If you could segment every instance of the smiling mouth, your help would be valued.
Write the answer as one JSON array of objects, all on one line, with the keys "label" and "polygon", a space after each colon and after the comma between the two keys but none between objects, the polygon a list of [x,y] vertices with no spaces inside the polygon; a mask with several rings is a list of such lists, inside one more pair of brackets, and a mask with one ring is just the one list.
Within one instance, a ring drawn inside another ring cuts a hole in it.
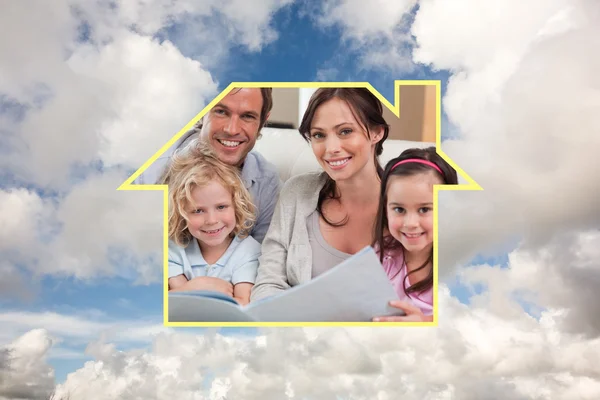
[{"label": "smiling mouth", "polygon": [[224,146],[228,148],[236,148],[243,142],[227,140],[217,139],[218,142]]},{"label": "smiling mouth", "polygon": [[413,233],[407,234],[409,233],[403,233],[401,234],[410,239],[415,239],[420,237],[426,233]]},{"label": "smiling mouth", "polygon": [[339,167],[343,166],[348,163],[348,161],[352,158],[350,157],[344,159],[333,161],[324,160],[328,163],[327,164],[333,167]]},{"label": "smiling mouth", "polygon": [[215,230],[202,230],[203,233],[210,235],[214,235],[219,233],[225,228],[223,227],[220,228]]}]

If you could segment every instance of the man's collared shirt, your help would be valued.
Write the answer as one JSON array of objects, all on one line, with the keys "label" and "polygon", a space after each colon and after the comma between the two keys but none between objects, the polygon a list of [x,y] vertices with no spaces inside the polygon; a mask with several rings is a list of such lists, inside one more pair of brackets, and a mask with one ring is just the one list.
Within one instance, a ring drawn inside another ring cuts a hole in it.
[{"label": "man's collared shirt", "polygon": [[251,236],[261,243],[267,232],[272,218],[282,184],[275,166],[266,160],[262,155],[257,152],[251,151],[246,157],[241,173],[242,181],[249,192],[256,209],[256,221],[250,233]]}]

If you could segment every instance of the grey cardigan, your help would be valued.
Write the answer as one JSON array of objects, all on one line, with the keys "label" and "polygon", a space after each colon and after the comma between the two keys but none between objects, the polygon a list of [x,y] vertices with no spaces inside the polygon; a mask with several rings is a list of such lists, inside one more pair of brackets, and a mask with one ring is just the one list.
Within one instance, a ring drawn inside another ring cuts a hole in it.
[{"label": "grey cardigan", "polygon": [[258,300],[278,294],[291,287],[309,281],[312,274],[312,250],[310,245],[306,223],[307,217],[316,210],[319,192],[325,184],[327,177],[326,172],[314,172],[295,176],[289,179],[283,186],[267,233],[262,244],[262,254],[259,258],[259,264],[255,284],[251,293],[251,301]]}]

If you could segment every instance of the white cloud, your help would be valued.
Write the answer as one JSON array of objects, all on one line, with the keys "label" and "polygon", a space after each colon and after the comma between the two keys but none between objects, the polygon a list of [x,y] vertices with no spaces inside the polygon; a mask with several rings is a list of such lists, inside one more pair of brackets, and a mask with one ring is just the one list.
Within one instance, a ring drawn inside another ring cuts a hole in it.
[{"label": "white cloud", "polygon": [[12,262],[6,260],[0,261],[0,273],[2,277],[0,281],[0,299],[15,298],[22,301],[31,301],[35,296],[36,283]]},{"label": "white cloud", "polygon": [[199,61],[218,76],[227,76],[232,70],[237,75],[244,69],[234,62],[236,49],[232,51],[237,45],[242,46],[251,51],[259,51],[271,43],[277,40],[279,35],[272,23],[274,15],[291,4],[293,0],[272,0],[257,2],[248,2],[243,0],[209,1],[198,2],[190,0],[189,7],[202,7],[202,12],[196,13],[190,12],[181,14],[181,18],[175,19],[170,29],[162,31],[185,55]]},{"label": "white cloud", "polygon": [[117,31],[130,28],[144,35],[153,35],[160,32],[170,34],[163,31],[181,23],[186,24],[193,19],[201,25],[209,25],[209,19],[216,22],[211,28],[217,28],[219,35],[213,36],[201,26],[194,27],[210,35],[202,40],[200,36],[195,36],[194,40],[201,39],[196,45],[204,47],[204,40],[211,45],[240,44],[252,51],[260,50],[263,46],[277,39],[278,34],[271,25],[272,16],[280,9],[292,3],[293,0],[269,0],[254,4],[241,0],[230,0],[222,1],[210,0],[199,2],[192,0],[137,0],[116,2],[113,7],[109,7],[107,2],[90,3],[83,0],[77,0],[73,2],[82,19],[90,25],[90,36],[96,43],[110,40]]},{"label": "white cloud", "polygon": [[31,253],[37,241],[43,234],[43,222],[48,214],[52,214],[54,208],[51,203],[43,200],[37,193],[24,189],[0,190],[0,252],[2,256],[0,263],[0,273],[2,277],[0,281],[0,297],[15,297],[25,301],[32,298],[35,286],[29,274],[22,269],[17,263],[27,263],[35,261],[35,255]]},{"label": "white cloud", "polygon": [[[87,398],[93,394],[109,399],[149,398],[218,399],[217,395],[229,398],[292,398],[285,393],[293,393],[294,398],[331,399],[337,395],[352,399],[439,398],[478,399],[482,398],[571,399],[577,392],[581,399],[593,399],[600,395],[600,370],[594,361],[599,355],[600,342],[560,331],[557,311],[545,311],[539,321],[523,313],[508,318],[482,307],[468,307],[457,302],[442,285],[440,300],[442,317],[439,328],[272,329],[263,331],[258,337],[225,337],[219,334],[193,336],[183,332],[158,335],[151,351],[119,351],[117,347],[105,341],[95,342],[88,347],[88,354],[96,359],[69,375],[66,381],[57,387],[57,394],[75,399]],[[585,348],[588,357],[580,357]],[[490,397],[496,390],[500,394]]]},{"label": "white cloud", "polygon": [[270,25],[271,18],[276,11],[292,3],[294,0],[270,0],[258,2],[250,2],[243,0],[229,0],[220,4],[219,10],[230,19],[231,26],[235,29],[234,34],[235,40],[247,46],[249,50],[253,51],[260,50],[264,44],[267,44],[277,39],[278,34]]},{"label": "white cloud", "polygon": [[4,212],[0,220],[3,224],[2,247],[6,244],[4,260],[0,264],[10,286],[15,285],[17,278],[30,280],[45,275],[68,275],[83,279],[90,279],[97,276],[119,276],[127,278],[135,277],[135,281],[146,284],[159,281],[162,276],[162,214],[163,204],[162,193],[117,191],[117,188],[128,175],[115,171],[93,174],[74,186],[66,195],[55,200],[57,204],[42,200],[35,194],[21,189],[0,193],[0,203]]},{"label": "white cloud", "polygon": [[[594,399],[600,396],[600,369],[596,361],[600,355],[600,337],[588,329],[597,313],[593,295],[598,277],[598,231],[570,234],[534,251],[525,245],[509,255],[509,269],[499,270],[476,266],[462,270],[463,282],[489,284],[490,292],[474,299],[470,306],[460,303],[442,283],[439,292],[440,320],[438,328],[265,329],[257,336],[224,336],[211,330],[198,337],[189,331],[168,329],[143,321],[118,321],[52,313],[0,313],[0,321],[11,321],[15,336],[35,326],[44,326],[58,344],[90,341],[85,354],[94,359],[69,374],[65,382],[56,388],[58,398],[82,399],[94,396],[109,399],[149,398],[218,399],[222,396],[247,399],[276,398],[297,398],[332,399],[337,395],[355,399],[430,399],[449,398],[474,399],[486,398],[553,399]],[[543,307],[538,319],[527,314],[510,295],[518,291],[538,294],[530,299]],[[37,345],[38,351],[28,353],[33,360],[44,359],[49,347]],[[152,347],[122,351],[119,347],[150,343]],[[572,270],[561,268],[568,259],[572,261]]]},{"label": "white cloud", "polygon": [[[51,4],[42,0],[34,2],[36,4],[19,2],[3,3],[0,19],[0,52],[5,55],[0,61],[0,67],[2,71],[0,78],[0,92],[20,102],[29,102],[38,93],[42,90],[41,86],[48,82],[54,81],[64,73],[64,50],[72,46],[77,26],[77,21],[73,19],[66,1],[56,1]],[[36,29],[32,29],[25,21],[36,21]],[[37,62],[33,62],[34,55]]]},{"label": "white cloud", "polygon": [[46,244],[44,255],[51,261],[40,266],[43,272],[48,274],[61,273],[84,279],[100,275],[127,277],[133,268],[141,281],[156,282],[162,275],[162,232],[158,229],[162,224],[162,194],[157,192],[124,192],[115,190],[127,176],[117,173],[103,173],[105,174],[92,176],[77,186],[61,201],[56,217],[60,224],[61,228],[58,234]]},{"label": "white cloud", "polygon": [[[32,312],[21,310],[6,310],[0,313],[0,389],[0,400],[17,398],[15,393],[25,390],[23,381],[27,380],[31,388],[30,394],[35,389],[40,395],[27,395],[19,398],[48,399],[46,392],[54,387],[54,377],[45,373],[48,368],[46,360],[54,366],[67,362],[88,360],[92,357],[99,359],[106,353],[110,359],[115,359],[117,346],[125,346],[130,353],[145,352],[150,343],[162,334],[173,332],[171,328],[163,327],[161,318],[149,319],[144,317],[128,319],[116,319],[106,315],[100,315],[96,311],[79,309],[74,313],[59,313],[51,311]],[[31,383],[37,380],[46,390],[42,392]],[[142,350],[133,350],[139,347]]]},{"label": "white cloud", "polygon": [[[4,103],[16,104],[14,109],[3,110],[2,120],[10,121],[9,130],[0,140],[0,172],[10,177],[15,185],[41,188],[52,197],[52,201],[24,189],[2,189],[0,203],[5,204],[0,213],[3,222],[0,246],[10,248],[11,256],[4,259],[1,267],[12,282],[16,282],[21,271],[39,276],[46,274],[66,274],[85,279],[100,275],[131,275],[131,270],[122,269],[124,263],[137,270],[140,283],[152,282],[162,275],[162,196],[156,193],[115,192],[120,183],[187,123],[217,92],[217,84],[212,75],[199,61],[188,58],[170,41],[164,39],[172,27],[198,18],[217,22],[206,26],[220,26],[212,35],[195,37],[194,47],[229,47],[242,44],[254,52],[278,36],[270,24],[273,14],[291,1],[270,1],[254,7],[240,1],[206,2],[161,0],[101,1],[59,0],[50,7],[42,0],[34,4],[17,2],[4,6],[0,18],[0,50],[8,56],[1,59],[0,95]],[[225,50],[215,61],[216,65],[227,65]],[[40,20],[33,31],[25,21]]]},{"label": "white cloud", "polygon": [[388,36],[391,40],[391,34],[396,27],[400,24],[407,13],[409,13],[417,1],[415,0],[405,0],[392,2],[381,0],[366,2],[358,0],[327,0],[322,6],[322,14],[318,16],[318,22],[325,26],[338,25],[342,28],[344,35],[348,38],[357,39],[361,41],[367,41],[373,36],[381,35]]},{"label": "white cloud", "polygon": [[118,31],[130,28],[144,35],[153,35],[165,27],[179,20],[187,13],[198,15],[209,15],[214,2],[208,1],[201,4],[192,0],[143,0],[117,1],[111,4],[106,1],[90,2],[83,0],[76,0],[71,2],[81,19],[90,25],[90,37],[96,42],[102,42],[110,39]]},{"label": "white cloud", "polygon": [[444,194],[440,228],[440,249],[443,274],[451,274],[451,265],[466,260],[482,249],[488,249],[520,236],[533,243],[545,244],[556,232],[597,227],[600,223],[596,199],[600,196],[600,182],[597,177],[600,166],[595,150],[600,147],[600,117],[597,111],[600,100],[600,58],[595,50],[600,44],[597,5],[594,1],[567,2],[563,0],[495,3],[485,9],[480,2],[463,0],[451,6],[442,1],[422,1],[411,32],[415,35],[419,48],[415,52],[415,61],[431,63],[433,67],[452,70],[443,104],[449,120],[460,133],[459,138],[444,143],[443,149],[486,190],[482,192]]},{"label": "white cloud", "polygon": [[511,64],[519,59],[530,47],[544,28],[548,30],[551,23],[558,16],[575,9],[570,1],[564,0],[534,0],[523,3],[513,0],[488,4],[471,0],[458,0],[451,3],[440,0],[420,0],[418,10],[410,32],[416,36],[418,44],[414,57],[417,62],[428,64],[432,63],[436,68],[454,71],[466,70],[472,72],[500,63]]},{"label": "white cloud", "polygon": [[580,233],[566,232],[556,235],[548,245],[532,247],[525,245],[510,254],[508,268],[500,269],[494,266],[482,265],[474,266],[461,270],[462,281],[469,285],[482,284],[490,289],[471,300],[498,313],[515,314],[518,307],[514,299],[527,302],[536,310],[551,309],[556,312],[555,321],[561,331],[586,335],[590,337],[600,337],[600,320],[594,316],[599,315],[597,287],[600,282],[600,231],[595,230]]},{"label": "white cloud", "polygon": [[0,349],[0,399],[47,399],[51,395],[54,385],[54,373],[51,367],[46,363],[46,354],[51,347],[52,341],[44,330],[36,329],[26,333]]},{"label": "white cloud", "polygon": [[100,141],[98,155],[105,165],[124,164],[132,168],[137,168],[187,122],[199,112],[210,97],[217,93],[217,88],[209,73],[203,69],[199,62],[184,58],[176,47],[167,41],[160,43],[150,38],[131,33],[125,33],[118,40],[99,49],[91,45],[81,46],[68,60],[69,67],[79,76],[94,82],[101,82],[106,89],[106,98],[111,100],[101,106],[102,112],[108,114],[108,118],[104,118],[95,129],[91,127],[91,135],[97,135]]},{"label": "white cloud", "polygon": [[336,68],[323,68],[318,70],[317,71],[315,77],[316,82],[317,81],[321,81],[325,82],[330,81],[336,81],[340,75],[340,71]]},{"label": "white cloud", "polygon": [[[448,2],[432,0],[421,2],[410,32],[416,37],[417,46],[414,51],[414,61],[423,64],[431,64],[435,69],[451,70],[454,74],[450,80],[444,106],[453,123],[458,123],[464,131],[463,135],[474,134],[470,124],[472,119],[484,117],[492,106],[496,106],[501,102],[507,104],[501,95],[510,76],[519,70],[524,59],[529,58],[543,40],[553,39],[542,33],[552,31],[551,26],[565,23],[557,23],[557,15],[562,16],[561,20],[568,18],[573,27],[581,26],[581,8],[574,8],[571,2],[564,0],[534,0],[523,4],[514,0],[487,5],[477,1],[459,0],[450,7]],[[496,133],[493,128],[477,136],[493,137]],[[537,79],[552,80],[542,76]],[[558,55],[556,50],[551,57]],[[586,41],[585,46],[592,45]]]},{"label": "white cloud", "polygon": [[[199,63],[185,57],[167,41],[159,42],[146,35],[154,33],[185,11],[187,7],[176,7],[169,1],[115,3],[113,8],[106,2],[88,3],[57,1],[49,12],[44,1],[35,6],[19,2],[10,5],[0,19],[0,25],[9,28],[0,44],[10,57],[3,58],[0,64],[12,79],[0,82],[0,92],[22,105],[27,110],[23,121],[2,141],[13,153],[2,159],[2,166],[23,181],[60,190],[67,188],[72,171],[100,161],[106,166],[124,162],[129,168],[137,168],[188,121],[200,111],[202,107],[216,92],[216,85],[211,76]],[[39,19],[45,25],[33,33],[23,21],[31,18]],[[88,27],[90,43],[81,41],[77,29],[85,22]],[[10,38],[19,36],[19,47],[15,49]],[[28,63],[26,56],[36,54],[36,63]],[[136,17],[135,31],[129,30]]]},{"label": "white cloud", "polygon": [[342,33],[342,38],[352,51],[357,53],[360,66],[365,69],[401,72],[411,71],[414,67],[411,57],[411,50],[414,43],[408,32],[409,14],[417,2],[416,0],[388,1],[382,0],[367,2],[356,0],[328,0],[322,4],[320,8],[313,11],[317,23],[324,28],[333,27],[339,28]]},{"label": "white cloud", "polygon": [[154,336],[172,330],[155,321],[142,318],[126,320],[95,316],[91,313],[81,309],[75,314],[63,314],[51,311],[35,312],[20,310],[4,310],[0,314],[0,322],[4,328],[0,333],[0,344],[7,343],[15,337],[41,327],[53,337],[55,343],[64,342],[71,345],[77,344],[82,345],[97,340],[100,334],[103,338],[113,340],[118,343],[145,343],[151,341]]},{"label": "white cloud", "polygon": [[160,42],[129,32],[99,49],[91,45],[79,45],[64,65],[66,75],[62,81],[50,83],[53,95],[41,109],[29,111],[19,129],[19,136],[14,138],[12,145],[22,151],[13,154],[8,160],[13,171],[40,185],[62,188],[69,184],[74,163],[85,166],[92,162],[102,161],[106,167],[121,163],[130,168],[137,168],[198,112],[210,97],[216,93],[216,86],[208,72],[204,71],[199,63],[185,58],[168,42]]},{"label": "white cloud", "polygon": [[37,227],[42,213],[46,212],[43,201],[36,193],[23,189],[9,189],[7,190],[0,190],[0,250],[7,251],[12,248],[29,244],[36,237]]}]

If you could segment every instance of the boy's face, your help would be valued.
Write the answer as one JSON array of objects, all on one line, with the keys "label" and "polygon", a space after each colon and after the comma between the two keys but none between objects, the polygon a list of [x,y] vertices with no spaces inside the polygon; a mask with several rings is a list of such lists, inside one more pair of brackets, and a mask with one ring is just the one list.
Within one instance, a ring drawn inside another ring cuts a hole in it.
[{"label": "boy's face", "polygon": [[233,203],[232,195],[219,181],[212,181],[204,187],[197,187],[192,190],[192,195],[193,203],[187,209],[188,222],[187,227],[189,231],[199,242],[201,250],[209,247],[218,247],[224,244],[230,244],[226,241],[234,230],[236,225],[235,211]]},{"label": "boy's face", "polygon": [[234,90],[228,94],[204,116],[200,136],[209,142],[221,161],[232,166],[241,166],[247,155],[255,145],[259,132],[261,111],[263,100],[260,88],[243,88]]}]

